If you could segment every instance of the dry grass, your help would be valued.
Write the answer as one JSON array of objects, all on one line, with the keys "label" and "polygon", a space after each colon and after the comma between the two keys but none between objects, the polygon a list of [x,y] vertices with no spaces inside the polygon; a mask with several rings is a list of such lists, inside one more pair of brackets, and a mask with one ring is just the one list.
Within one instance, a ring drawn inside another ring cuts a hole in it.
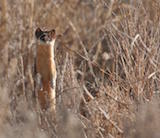
[{"label": "dry grass", "polygon": [[[20,137],[49,138],[53,137],[68,138],[120,138],[125,137],[129,138],[136,137],[151,137],[158,138],[160,125],[155,122],[159,122],[159,105],[160,79],[160,4],[159,0],[129,0],[107,0],[94,1],[76,0],[40,0],[0,0],[0,87],[1,91],[0,98],[0,105],[1,109],[0,116],[0,138]],[[55,28],[58,34],[64,34],[56,43],[56,62],[58,74],[57,83],[57,111],[55,116],[49,112],[44,112],[40,110],[36,96],[34,64],[36,46],[34,34],[36,27],[40,27],[48,29]]]},{"label": "dry grass", "polygon": [[[131,110],[134,112],[135,112],[135,116],[133,118],[131,122],[131,120],[125,121],[125,130],[124,128],[125,135],[126,137],[135,138],[152,138],[150,137],[156,138],[160,137],[159,131],[160,131],[159,125],[160,119],[160,110],[159,106],[160,106],[159,102],[159,98],[153,98],[153,100],[149,103],[141,103],[138,107],[136,113],[135,111]],[[133,108],[134,110],[136,109],[134,108]]]}]

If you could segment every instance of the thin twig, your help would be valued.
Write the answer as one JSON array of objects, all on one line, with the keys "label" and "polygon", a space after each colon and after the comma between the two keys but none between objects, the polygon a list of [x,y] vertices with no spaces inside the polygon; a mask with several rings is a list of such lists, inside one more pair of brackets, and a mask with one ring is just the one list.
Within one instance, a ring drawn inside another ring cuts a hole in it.
[{"label": "thin twig", "polygon": [[21,69],[22,83],[23,94],[25,97],[26,99],[27,97],[26,98],[25,88],[25,83],[24,70],[23,58],[24,57],[20,56]]},{"label": "thin twig", "polygon": [[117,126],[117,124],[113,121],[111,120],[109,115],[100,107],[97,108],[103,113],[103,114],[106,119],[120,132],[118,133],[123,133],[123,130]]},{"label": "thin twig", "polygon": [[90,93],[86,87],[87,86],[83,85],[83,88],[89,97],[93,100],[94,100],[94,98]]}]

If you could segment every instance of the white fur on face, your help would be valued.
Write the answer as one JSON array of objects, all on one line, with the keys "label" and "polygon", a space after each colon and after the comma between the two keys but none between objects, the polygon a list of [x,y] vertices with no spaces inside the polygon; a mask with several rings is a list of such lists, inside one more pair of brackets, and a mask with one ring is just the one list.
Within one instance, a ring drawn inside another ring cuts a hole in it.
[{"label": "white fur on face", "polygon": [[53,47],[54,47],[55,41],[55,39],[54,39],[51,41],[46,42]]},{"label": "white fur on face", "polygon": [[46,41],[46,42],[39,40],[38,41],[39,44],[46,44],[50,46],[54,47],[55,41],[55,39],[51,40],[53,41]]}]

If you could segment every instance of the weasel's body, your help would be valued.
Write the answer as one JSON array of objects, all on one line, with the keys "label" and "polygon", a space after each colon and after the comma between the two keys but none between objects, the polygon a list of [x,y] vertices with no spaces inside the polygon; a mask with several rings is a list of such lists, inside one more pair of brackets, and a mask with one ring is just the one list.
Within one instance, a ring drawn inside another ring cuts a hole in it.
[{"label": "weasel's body", "polygon": [[38,27],[35,34],[38,40],[37,48],[36,65],[36,72],[40,75],[41,81],[41,89],[38,90],[38,98],[40,105],[42,109],[46,109],[49,107],[55,109],[56,97],[56,91],[55,93],[56,85],[56,68],[54,58],[54,50],[55,34],[55,30],[47,31],[41,31]]}]

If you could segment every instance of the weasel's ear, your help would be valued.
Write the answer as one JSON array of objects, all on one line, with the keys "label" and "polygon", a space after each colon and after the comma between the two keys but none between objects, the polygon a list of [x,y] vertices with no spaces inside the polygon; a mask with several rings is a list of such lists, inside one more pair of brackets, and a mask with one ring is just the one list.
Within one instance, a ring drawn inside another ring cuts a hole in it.
[{"label": "weasel's ear", "polygon": [[49,33],[49,38],[54,39],[55,39],[56,35],[56,33],[55,29],[53,29],[50,31],[49,31],[48,35]]},{"label": "weasel's ear", "polygon": [[39,28],[37,28],[35,32],[35,35],[38,40],[39,38],[43,33],[43,31]]}]

